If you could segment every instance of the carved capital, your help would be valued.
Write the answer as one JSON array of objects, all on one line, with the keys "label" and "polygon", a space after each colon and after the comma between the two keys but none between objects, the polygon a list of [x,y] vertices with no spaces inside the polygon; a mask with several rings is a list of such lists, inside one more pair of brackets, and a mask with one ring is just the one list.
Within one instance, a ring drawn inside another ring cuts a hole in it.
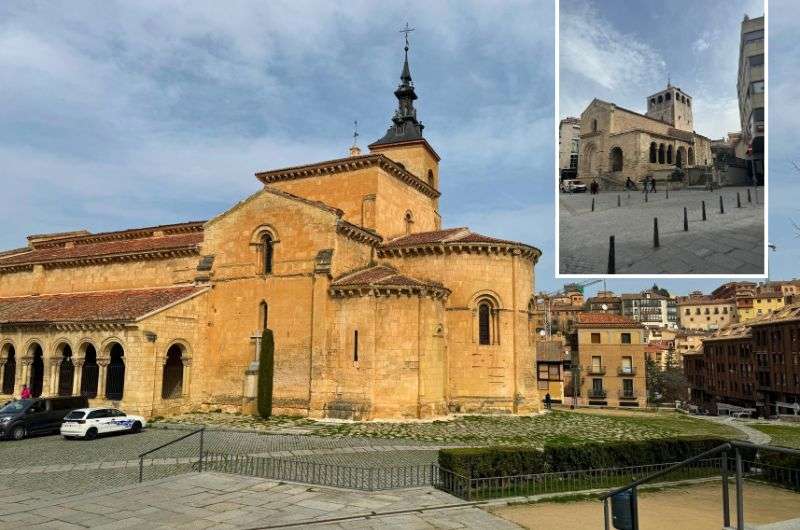
[{"label": "carved capital", "polygon": [[61,357],[56,357],[54,358],[50,358],[49,360],[49,364],[52,368],[56,368],[60,366],[62,359]]},{"label": "carved capital", "polygon": [[33,357],[31,356],[24,356],[20,359],[24,367],[25,366],[31,366],[33,362]]},{"label": "carved capital", "polygon": [[85,358],[80,357],[78,358],[73,359],[73,365],[74,365],[76,369],[78,369],[82,368],[85,363]]},{"label": "carved capital", "polygon": [[99,357],[96,359],[97,365],[103,367],[107,367],[110,363],[110,357]]},{"label": "carved capital", "polygon": [[192,358],[190,357],[182,357],[181,360],[183,364],[184,367],[190,367],[192,364]]}]

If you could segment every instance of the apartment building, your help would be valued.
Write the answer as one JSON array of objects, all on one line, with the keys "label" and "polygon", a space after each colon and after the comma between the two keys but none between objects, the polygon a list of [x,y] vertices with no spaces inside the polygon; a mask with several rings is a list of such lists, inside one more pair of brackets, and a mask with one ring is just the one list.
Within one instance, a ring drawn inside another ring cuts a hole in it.
[{"label": "apartment building", "polygon": [[749,167],[751,179],[760,185],[764,185],[764,139],[765,125],[764,96],[765,90],[764,17],[750,18],[746,15],[741,25],[741,32],[737,86],[741,126],[743,139],[747,148],[747,162]]},{"label": "apartment building", "polygon": [[572,179],[577,178],[580,135],[580,120],[575,117],[568,117],[561,120],[559,126],[559,173],[561,180],[568,179]]},{"label": "apartment building", "polygon": [[686,296],[678,297],[676,304],[679,317],[680,327],[686,330],[711,331],[720,329],[737,321],[737,299],[703,295],[700,291],[695,291]]},{"label": "apartment building", "polygon": [[673,329],[678,327],[679,320],[676,300],[653,291],[644,291],[640,293],[621,295],[621,314],[637,321],[648,327],[669,328]]}]

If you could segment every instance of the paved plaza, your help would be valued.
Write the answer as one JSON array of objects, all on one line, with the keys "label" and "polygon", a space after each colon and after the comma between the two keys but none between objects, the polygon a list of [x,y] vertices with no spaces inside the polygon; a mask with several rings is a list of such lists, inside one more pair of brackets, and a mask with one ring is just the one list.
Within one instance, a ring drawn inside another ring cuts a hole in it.
[{"label": "paved plaza", "polygon": [[218,529],[301,528],[339,529],[378,528],[428,529],[432,528],[515,529],[519,527],[448,494],[430,487],[380,492],[361,492],[277,482],[263,479],[216,473],[192,473],[90,494],[53,496],[36,502],[18,502],[12,497],[0,503],[0,529],[33,528],[95,528],[99,529],[144,528],[214,528]]},{"label": "paved plaza", "polygon": [[[615,236],[615,265],[617,274],[760,274],[764,272],[764,188],[750,188],[751,201],[748,201],[748,187],[727,187],[712,191],[691,189],[669,191],[669,199],[663,189],[645,196],[641,191],[621,192],[604,192],[597,194],[561,194],[559,202],[560,222],[559,232],[560,274],[606,274],[608,270],[609,236]],[[658,219],[660,246],[655,249],[653,239],[654,218]],[[684,207],[688,215],[688,231],[684,231]],[[702,202],[706,205],[706,221],[702,220]],[[723,197],[724,213],[720,213],[720,197]],[[737,208],[737,192],[741,206]],[[594,198],[594,212],[591,205]]]}]

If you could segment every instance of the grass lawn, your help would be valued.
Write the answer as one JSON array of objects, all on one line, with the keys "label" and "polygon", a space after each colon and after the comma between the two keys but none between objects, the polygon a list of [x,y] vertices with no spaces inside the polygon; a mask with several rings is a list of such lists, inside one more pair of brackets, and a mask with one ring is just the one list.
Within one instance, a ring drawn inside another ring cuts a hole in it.
[{"label": "grass lawn", "polygon": [[772,437],[770,444],[791,448],[800,449],[800,425],[795,426],[791,425],[752,424],[750,426]]},{"label": "grass lawn", "polygon": [[546,414],[531,416],[460,416],[438,421],[382,422],[316,422],[306,419],[273,419],[266,421],[255,417],[220,414],[194,414],[163,420],[167,422],[201,423],[221,427],[249,428],[272,432],[290,429],[294,432],[333,437],[365,437],[436,442],[443,445],[511,445],[542,446],[547,442],[573,443],[591,441],[634,440],[688,436],[717,436],[729,438],[741,438],[740,432],[729,427],[674,412],[617,414],[611,411],[605,415],[601,410],[588,413],[555,410]]}]

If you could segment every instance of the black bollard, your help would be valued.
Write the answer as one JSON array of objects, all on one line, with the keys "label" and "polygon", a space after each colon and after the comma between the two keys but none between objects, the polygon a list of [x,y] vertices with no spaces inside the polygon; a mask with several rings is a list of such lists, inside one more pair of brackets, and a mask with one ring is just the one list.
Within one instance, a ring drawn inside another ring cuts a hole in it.
[{"label": "black bollard", "polygon": [[688,231],[688,216],[687,209],[685,206],[683,210],[684,215],[683,219],[684,227],[684,231]]},{"label": "black bollard", "polygon": [[706,211],[706,207],[704,199],[702,202],[702,220],[705,221],[707,220]]},{"label": "black bollard", "polygon": [[592,213],[595,209],[595,200],[596,199],[592,198],[591,209]]},{"label": "black bollard", "polygon": [[724,208],[723,197],[721,194],[719,197],[720,210],[720,214],[724,214]]},{"label": "black bollard", "polygon": [[648,195],[650,194],[646,193],[645,194],[645,202],[648,202]]},{"label": "black bollard", "polygon": [[751,192],[751,191],[748,187],[747,190],[747,199],[748,203],[752,203]]},{"label": "black bollard", "polygon": [[665,198],[668,199],[669,199],[669,188],[666,188],[666,192],[664,193],[666,193]]},{"label": "black bollard", "polygon": [[741,208],[741,201],[740,194],[737,190],[737,208]]},{"label": "black bollard", "polygon": [[607,274],[615,274],[615,236],[609,236],[609,250],[607,270]]},{"label": "black bollard", "polygon": [[617,206],[620,207],[621,207],[621,197],[622,196],[618,195]]},{"label": "black bollard", "polygon": [[630,192],[628,192],[627,195],[627,200],[630,200]]},{"label": "black bollard", "polygon": [[660,246],[658,227],[658,219],[654,217],[653,230],[653,244],[654,248],[659,248]]}]

